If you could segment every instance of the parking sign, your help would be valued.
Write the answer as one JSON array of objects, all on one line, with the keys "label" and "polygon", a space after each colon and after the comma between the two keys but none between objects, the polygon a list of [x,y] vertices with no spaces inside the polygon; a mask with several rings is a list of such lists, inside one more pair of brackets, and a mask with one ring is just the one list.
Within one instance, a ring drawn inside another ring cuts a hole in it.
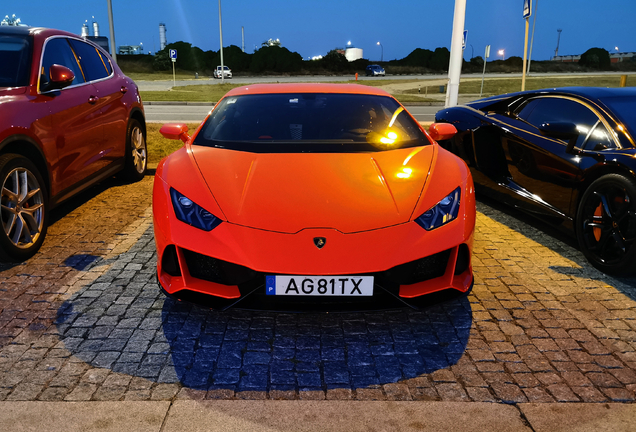
[{"label": "parking sign", "polygon": [[532,4],[532,0],[524,0],[523,5],[523,18],[526,19],[530,17],[531,13]]},{"label": "parking sign", "polygon": [[177,58],[177,50],[175,49],[170,49],[169,52],[169,57],[174,60],[178,59]]}]

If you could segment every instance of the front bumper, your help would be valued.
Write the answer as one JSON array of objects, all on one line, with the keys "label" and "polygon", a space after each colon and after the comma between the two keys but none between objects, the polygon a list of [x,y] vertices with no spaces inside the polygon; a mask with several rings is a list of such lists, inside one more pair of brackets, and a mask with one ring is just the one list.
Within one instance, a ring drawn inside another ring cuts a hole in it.
[{"label": "front bumper", "polygon": [[[265,294],[265,275],[272,274],[305,275],[374,275],[374,294],[381,291],[397,298],[409,299],[447,289],[466,292],[471,288],[473,281],[471,259],[474,228],[474,196],[464,192],[458,219],[432,231],[425,231],[414,221],[382,229],[348,234],[327,228],[305,229],[293,234],[280,233],[251,228],[224,222],[208,233],[190,226],[176,219],[169,194],[169,187],[160,177],[155,177],[153,196],[153,217],[158,259],[158,280],[167,294],[178,295],[193,292],[221,298],[238,300],[248,295]],[[321,250],[313,244],[314,237],[325,237],[328,241]],[[343,301],[345,297],[333,297],[330,301]]]}]

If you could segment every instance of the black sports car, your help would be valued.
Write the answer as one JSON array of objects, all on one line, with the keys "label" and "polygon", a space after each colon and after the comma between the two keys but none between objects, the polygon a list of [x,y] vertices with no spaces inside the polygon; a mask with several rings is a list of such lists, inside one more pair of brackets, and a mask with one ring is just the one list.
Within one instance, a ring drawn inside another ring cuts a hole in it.
[{"label": "black sports car", "polygon": [[572,87],[514,93],[478,100],[466,105],[443,109],[436,114],[435,121],[453,123],[459,133],[441,145],[464,159],[471,169],[478,192],[487,194],[539,217],[575,235],[584,254],[591,263],[603,272],[621,275],[636,272],[636,88],[599,88]]}]

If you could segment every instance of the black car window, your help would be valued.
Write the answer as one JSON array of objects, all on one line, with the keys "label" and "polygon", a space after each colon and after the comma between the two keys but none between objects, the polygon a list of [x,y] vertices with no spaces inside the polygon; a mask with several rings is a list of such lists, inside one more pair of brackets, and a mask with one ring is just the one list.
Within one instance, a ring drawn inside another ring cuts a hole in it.
[{"label": "black car window", "polygon": [[524,104],[518,109],[517,114],[518,117],[524,119],[524,120],[528,118],[535,107],[536,107],[539,100],[537,99],[531,99]]},{"label": "black car window", "polygon": [[68,38],[58,38],[51,38],[47,41],[42,62],[42,68],[41,72],[42,76],[41,84],[47,83],[50,77],[49,72],[51,65],[56,64],[64,66],[70,69],[75,75],[72,85],[83,83],[85,80],[76,58],[68,42]]},{"label": "black car window", "polygon": [[599,151],[603,150],[616,148],[615,142],[611,138],[606,127],[602,122],[598,121],[596,125],[590,130],[586,137],[585,141],[580,148],[593,151]]},{"label": "black car window", "polygon": [[257,94],[226,97],[213,112],[195,139],[194,144],[257,152],[321,152],[378,151],[430,144],[418,125],[392,97],[352,94],[287,93],[283,94]]},{"label": "black car window", "polygon": [[544,123],[565,122],[569,122],[575,124],[580,133],[575,146],[581,147],[589,131],[592,129],[599,119],[597,115],[588,108],[582,104],[572,100],[558,97],[543,97],[534,99],[524,106],[517,112],[517,116],[523,119],[530,124],[538,128]]},{"label": "black car window", "polygon": [[32,50],[32,37],[28,35],[0,35],[0,87],[14,87],[27,86],[29,83],[29,78]]},{"label": "black car window", "polygon": [[636,96],[632,95],[626,95],[624,96],[619,96],[602,98],[601,101],[608,107],[619,122],[616,131],[620,134],[625,132],[623,128],[627,128],[632,137],[636,136]]},{"label": "black car window", "polygon": [[106,77],[110,75],[102,59],[98,53],[97,48],[87,43],[74,39],[70,39],[71,46],[72,46],[75,53],[78,58],[86,79],[88,81],[95,81]]}]

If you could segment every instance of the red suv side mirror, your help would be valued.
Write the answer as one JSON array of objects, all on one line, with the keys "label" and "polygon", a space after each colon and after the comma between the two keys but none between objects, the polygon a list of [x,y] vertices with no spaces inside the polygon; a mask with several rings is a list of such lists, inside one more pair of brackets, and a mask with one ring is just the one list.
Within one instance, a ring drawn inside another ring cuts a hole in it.
[{"label": "red suv side mirror", "polygon": [[49,70],[49,78],[48,82],[43,87],[42,91],[47,91],[58,90],[68,86],[72,83],[75,78],[73,71],[66,67],[58,64],[52,64]]}]

